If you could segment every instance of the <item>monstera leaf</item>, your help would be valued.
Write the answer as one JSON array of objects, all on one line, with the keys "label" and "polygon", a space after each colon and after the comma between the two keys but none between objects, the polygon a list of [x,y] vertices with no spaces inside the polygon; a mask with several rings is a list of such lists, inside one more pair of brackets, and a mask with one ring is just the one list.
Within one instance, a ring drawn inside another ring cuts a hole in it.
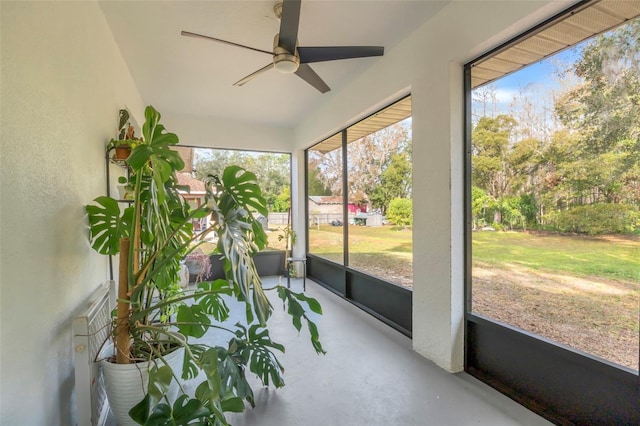
[{"label": "monstera leaf", "polygon": [[99,253],[105,255],[116,255],[119,251],[119,242],[121,238],[129,236],[129,228],[133,212],[131,208],[127,208],[122,215],[117,201],[109,197],[102,196],[93,200],[99,205],[86,205],[86,209],[90,226],[90,235],[92,243],[92,247]]},{"label": "monstera leaf", "polygon": [[284,353],[284,346],[271,340],[268,330],[262,327],[258,324],[251,325],[248,329],[239,324],[235,324],[239,329],[236,333],[237,341],[239,344],[239,351],[248,362],[250,371],[258,376],[261,380],[264,386],[269,386],[270,382],[277,388],[284,386],[284,381],[282,375],[284,369],[271,349],[274,349]]},{"label": "monstera leaf", "polygon": [[[271,306],[263,291],[261,281],[252,258],[255,253],[264,247],[267,238],[262,226],[254,216],[254,212],[267,216],[266,199],[263,197],[255,175],[238,166],[229,166],[224,171],[221,179],[217,176],[209,176],[206,182],[209,201],[215,222],[219,224],[217,249],[224,257],[224,266],[226,277],[234,284],[236,292],[242,300],[246,301],[252,298],[252,306],[261,324],[265,324],[271,312]],[[250,323],[253,319],[251,309],[247,308],[247,316]]]},{"label": "monstera leaf", "polygon": [[158,202],[163,203],[166,196],[165,184],[175,172],[184,169],[184,162],[177,151],[171,149],[171,146],[177,145],[179,141],[177,136],[173,133],[165,132],[164,126],[159,123],[161,115],[152,106],[148,106],[145,110],[145,123],[142,130],[144,141],[136,146],[127,160],[134,173],[139,171],[150,163],[154,183],[155,182],[158,199]]},{"label": "monstera leaf", "polygon": [[288,305],[287,312],[291,316],[294,327],[300,332],[302,325],[302,318],[306,321],[309,332],[312,345],[318,354],[324,354],[325,352],[319,339],[319,334],[317,326],[309,316],[309,312],[304,307],[302,303],[306,303],[310,311],[318,315],[322,315],[322,308],[318,301],[301,293],[296,293],[284,287],[277,287],[278,295],[285,305]]}]

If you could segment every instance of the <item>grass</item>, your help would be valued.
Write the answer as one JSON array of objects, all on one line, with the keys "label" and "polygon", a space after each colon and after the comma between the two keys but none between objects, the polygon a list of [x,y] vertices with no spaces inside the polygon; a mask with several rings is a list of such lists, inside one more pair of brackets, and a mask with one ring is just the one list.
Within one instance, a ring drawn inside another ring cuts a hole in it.
[{"label": "grass", "polygon": [[[362,226],[349,226],[349,247],[351,253],[374,253],[381,252],[391,254],[410,259],[412,254],[412,234],[410,229],[405,230],[401,228],[393,226],[370,227]],[[343,242],[343,227],[326,225],[321,225],[319,230],[315,227],[310,228],[309,233],[310,252],[319,254],[337,252],[342,252]]]},{"label": "grass", "polygon": [[[349,258],[350,266],[403,286],[411,287],[413,278],[412,261],[412,233],[410,229],[404,229],[393,226],[372,227],[360,226],[349,226]],[[321,225],[319,231],[317,227],[309,229],[309,240],[310,252],[340,263],[343,261],[343,227],[338,227],[327,225]]]},{"label": "grass", "polygon": [[[503,267],[507,265],[515,265],[542,272],[551,272],[572,275],[579,277],[593,277],[640,282],[640,235],[592,237],[543,233],[503,232],[475,232],[472,236],[474,266],[495,267]],[[412,234],[410,230],[402,230],[394,226],[374,227],[349,226],[349,240],[350,260],[352,265],[366,270],[384,264],[386,268],[397,268],[397,273],[391,271],[391,275],[404,275],[411,269],[412,255]],[[343,240],[342,233],[344,228],[324,225],[318,229],[314,227],[309,230],[309,240],[310,252],[338,262],[342,261]]]},{"label": "grass", "polygon": [[[640,235],[591,237],[528,232],[474,232],[472,236],[473,266],[473,311],[628,367],[638,370],[638,309],[640,305]],[[351,266],[408,287],[412,287],[412,233],[388,226],[375,228],[349,226],[349,260]],[[310,252],[342,263],[342,227],[322,226],[309,230]]]},{"label": "grass", "polygon": [[[505,232],[474,232],[472,236],[472,244],[474,266],[495,267],[518,266],[541,272],[550,272],[576,276],[630,281],[640,283],[640,235],[592,237],[543,233]],[[364,269],[377,267],[382,264],[385,269],[396,267],[398,275],[406,274],[407,269],[411,267],[412,257],[412,231],[392,226],[373,227],[357,226],[349,226],[349,246],[351,262]],[[310,252],[340,262],[342,261],[343,241],[343,227],[321,225],[319,229],[315,227],[309,228],[309,240]],[[268,247],[272,249],[284,249],[284,241],[278,241],[279,230],[275,229],[268,232],[269,242]],[[204,243],[202,248],[205,253],[212,251],[215,246],[210,243]]]},{"label": "grass", "polygon": [[479,264],[486,266],[503,266],[507,264],[522,266],[538,271],[546,271],[573,275],[581,277],[593,277],[640,282],[640,236],[616,236],[592,237],[539,233],[507,232],[477,232],[472,235],[474,265]]},{"label": "grass", "polygon": [[479,232],[473,234],[473,291],[472,310],[476,312],[636,370],[638,369],[638,344],[640,293],[640,237],[636,235],[592,237],[543,233],[505,232]]}]

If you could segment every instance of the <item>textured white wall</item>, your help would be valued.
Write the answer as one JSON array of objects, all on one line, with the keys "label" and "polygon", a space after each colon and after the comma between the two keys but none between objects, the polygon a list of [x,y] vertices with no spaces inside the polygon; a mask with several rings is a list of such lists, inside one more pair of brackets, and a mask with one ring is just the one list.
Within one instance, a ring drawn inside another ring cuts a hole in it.
[{"label": "textured white wall", "polygon": [[296,148],[303,149],[409,92],[412,93],[414,209],[413,241],[414,245],[413,345],[415,350],[449,371],[463,370],[463,335],[464,293],[463,224],[463,64],[568,6],[572,2],[524,1],[478,1],[453,1],[400,44],[388,51],[375,64],[343,90],[333,94],[321,107],[309,114],[309,118],[295,129]]},{"label": "textured white wall", "polygon": [[74,377],[71,326],[73,319],[97,285],[108,277],[106,259],[90,250],[83,206],[105,191],[104,146],[116,131],[118,110],[124,106],[141,114],[144,106],[98,5],[93,2],[17,2],[1,1],[0,5],[1,21],[1,104],[0,255],[1,387],[0,425],[73,425],[75,421]]}]

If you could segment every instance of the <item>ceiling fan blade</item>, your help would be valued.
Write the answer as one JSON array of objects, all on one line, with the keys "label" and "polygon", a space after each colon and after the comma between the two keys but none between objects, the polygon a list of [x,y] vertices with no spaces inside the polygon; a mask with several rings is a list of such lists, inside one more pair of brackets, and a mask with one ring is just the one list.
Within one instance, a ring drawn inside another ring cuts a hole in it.
[{"label": "ceiling fan blade", "polygon": [[271,52],[251,47],[232,42],[212,37],[186,31],[181,31],[181,35],[184,36],[196,38],[200,38],[217,42],[229,45],[247,49],[258,52],[267,54],[273,57],[273,52]]},{"label": "ceiling fan blade", "polygon": [[273,62],[266,66],[250,74],[233,84],[235,86],[241,86],[248,82],[259,75],[273,68],[274,66]]},{"label": "ceiling fan blade", "polygon": [[357,58],[380,56],[383,56],[384,52],[384,47],[378,46],[337,46],[333,47],[299,47],[298,51],[301,63],[308,63],[346,59]]},{"label": "ceiling fan blade", "polygon": [[278,45],[287,50],[290,54],[295,54],[295,48],[296,48],[300,14],[301,0],[284,0],[282,8]]},{"label": "ceiling fan blade", "polygon": [[325,93],[331,90],[329,87],[313,69],[309,65],[305,64],[301,64],[298,69],[295,73],[297,75],[315,88],[322,93]]}]

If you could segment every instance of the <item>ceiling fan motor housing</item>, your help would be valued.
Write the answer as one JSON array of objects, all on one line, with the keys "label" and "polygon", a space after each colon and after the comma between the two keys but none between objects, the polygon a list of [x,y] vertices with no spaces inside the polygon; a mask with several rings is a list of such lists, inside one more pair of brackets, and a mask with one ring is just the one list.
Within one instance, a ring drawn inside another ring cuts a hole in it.
[{"label": "ceiling fan motor housing", "polygon": [[298,69],[300,64],[300,60],[298,56],[291,53],[282,47],[278,46],[279,34],[276,34],[274,38],[274,52],[273,60],[274,66],[276,70],[282,73],[287,74],[295,73]]}]

